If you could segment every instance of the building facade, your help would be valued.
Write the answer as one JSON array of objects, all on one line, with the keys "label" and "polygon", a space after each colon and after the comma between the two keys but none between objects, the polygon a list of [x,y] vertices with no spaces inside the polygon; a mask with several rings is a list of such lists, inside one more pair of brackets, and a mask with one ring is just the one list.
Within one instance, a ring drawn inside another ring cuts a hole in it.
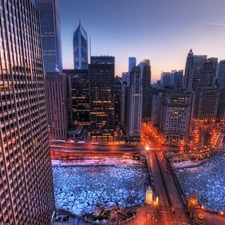
[{"label": "building facade", "polygon": [[[155,110],[155,120],[154,122],[159,124],[159,131],[163,134],[165,143],[176,146],[183,145],[185,140],[188,136],[191,129],[191,122],[193,113],[193,93],[189,92],[181,91],[171,91],[173,92],[163,93],[157,97],[154,97],[155,107],[157,107]],[[159,113],[159,119],[156,114]],[[157,112],[157,108],[159,111]]]},{"label": "building facade", "polygon": [[121,108],[122,100],[122,92],[123,84],[122,79],[117,76],[116,76],[114,80],[114,107],[115,115],[114,119],[115,123],[115,127],[121,125],[121,110],[122,106]]},{"label": "building facade", "polygon": [[75,31],[73,37],[73,47],[74,65],[74,69],[88,69],[88,37],[86,32],[81,24],[80,20],[79,22],[79,25]]},{"label": "building facade", "polygon": [[217,119],[220,121],[225,121],[225,60],[221,60],[219,63],[218,67],[218,71],[217,84],[219,88],[220,92],[219,102],[218,104]]},{"label": "building facade", "polygon": [[141,62],[140,62],[138,66],[139,66],[141,70],[142,82],[143,94],[142,101],[142,119],[149,118],[151,117],[151,106],[152,100],[151,83],[151,71],[150,60],[146,59]]},{"label": "building facade", "polygon": [[195,109],[196,107],[195,114],[195,119],[203,123],[213,123],[216,121],[217,115],[218,105],[220,92],[219,92],[218,88],[212,87],[202,87],[204,88],[199,88],[196,93],[196,98]]},{"label": "building facade", "polygon": [[191,48],[188,54],[186,62],[185,72],[184,83],[184,88],[188,90],[195,90],[198,85],[200,78],[201,70],[203,69],[203,65],[207,58],[207,56],[205,55],[194,55],[194,54]]},{"label": "building facade", "polygon": [[45,1],[41,0],[36,0],[36,4],[40,11],[41,34],[42,40],[43,59],[44,65],[44,70],[45,74],[48,72],[55,72],[62,71],[62,59],[61,38],[60,13],[59,3],[55,0],[49,0]]},{"label": "building facade", "polygon": [[206,123],[212,123],[216,121],[220,93],[218,88],[215,85],[216,77],[215,68],[215,66],[213,70],[213,63],[211,60],[207,59],[204,64],[203,68],[201,72],[199,84],[195,94],[196,95],[195,102],[195,119],[196,119],[201,122]]},{"label": "building facade", "polygon": [[46,75],[45,79],[46,97],[47,105],[48,119],[48,123],[50,131],[50,135],[52,139],[67,139],[68,123],[67,99],[67,81],[66,76],[64,73],[54,72],[48,72]]},{"label": "building facade", "polygon": [[111,56],[100,56],[98,57],[91,57],[91,63],[89,66],[90,98],[90,133],[92,141],[112,141],[114,137],[114,80],[115,62],[115,58]]},{"label": "building facade", "polygon": [[51,225],[51,219],[55,209],[54,202],[54,193],[51,162],[50,153],[47,118],[42,55],[40,29],[39,16],[39,12],[30,0],[19,0],[15,1],[1,0],[0,3],[0,106],[0,116],[1,123],[0,134],[0,225]]},{"label": "building facade", "polygon": [[126,131],[128,138],[130,142],[139,142],[140,138],[141,131],[142,117],[142,113],[143,93],[143,88],[142,81],[141,70],[139,66],[133,67],[130,73],[130,86],[128,87],[127,96],[127,110],[126,117],[127,115],[126,122]]},{"label": "building facade", "polygon": [[68,81],[68,95],[69,99],[68,100],[69,128],[71,129],[75,128],[80,125],[81,126],[89,126],[90,124],[90,114],[89,93],[89,75],[88,70],[63,70],[63,74],[64,73],[67,75]]}]

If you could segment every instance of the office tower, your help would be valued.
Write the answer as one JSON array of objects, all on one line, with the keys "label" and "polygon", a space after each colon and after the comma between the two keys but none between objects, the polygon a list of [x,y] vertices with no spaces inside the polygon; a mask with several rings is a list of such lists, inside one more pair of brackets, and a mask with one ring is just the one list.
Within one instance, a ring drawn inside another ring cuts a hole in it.
[{"label": "office tower", "polygon": [[221,60],[218,67],[219,67],[218,71],[217,84],[218,84],[220,88],[225,87],[225,60]]},{"label": "office tower", "polygon": [[141,130],[142,117],[143,89],[142,81],[141,70],[139,66],[133,67],[130,73],[130,86],[128,87],[127,100],[128,98],[127,107],[126,132],[130,142],[139,142],[140,138]]},{"label": "office tower", "polygon": [[202,87],[204,88],[199,88],[196,93],[196,98],[195,109],[196,107],[195,114],[195,119],[196,119],[201,122],[206,123],[214,123],[216,120],[218,106],[219,98],[219,93],[220,95],[218,88],[210,87]]},{"label": "office tower", "polygon": [[131,72],[132,69],[134,69],[132,68],[136,66],[136,58],[134,57],[129,57],[129,59],[128,64],[129,62],[128,67],[128,72]]},{"label": "office tower", "polygon": [[221,60],[218,66],[218,71],[217,84],[220,90],[220,95],[219,99],[217,115],[217,119],[220,121],[225,121],[225,60]]},{"label": "office tower", "polygon": [[67,99],[67,83],[66,76],[64,73],[56,72],[49,72],[46,74],[45,81],[46,95],[48,118],[48,123],[49,125],[51,138],[56,139],[67,139],[68,123]]},{"label": "office tower", "polygon": [[128,60],[128,68],[127,83],[128,87],[130,84],[130,73],[134,66],[135,68],[136,64],[136,58],[134,57],[129,57]]},{"label": "office tower", "polygon": [[192,49],[191,49],[188,54],[186,62],[185,73],[184,85],[185,89],[191,90],[196,88],[198,85],[200,77],[201,70],[203,69],[203,65],[207,58],[207,56],[205,55],[194,55]]},{"label": "office tower", "polygon": [[218,58],[212,57],[210,58],[208,58],[212,64],[212,68],[214,72],[214,77],[216,78],[218,74]]},{"label": "office tower", "polygon": [[62,71],[62,60],[61,39],[60,13],[59,5],[57,1],[58,0],[49,0],[45,1],[41,0],[36,0],[36,4],[40,11],[41,36],[42,38],[42,48],[43,54],[44,70],[45,74],[48,72],[55,72]]},{"label": "office tower", "polygon": [[151,71],[150,60],[146,59],[141,62],[140,62],[138,66],[139,66],[141,70],[142,84],[143,91],[142,106],[142,119],[149,118],[151,117],[151,103],[152,99],[151,86]]},{"label": "office tower", "polygon": [[193,106],[193,92],[187,92],[180,90],[176,90],[178,91],[173,90],[168,92],[162,93],[158,96],[154,96],[155,110],[155,115],[159,114],[158,119],[156,116],[156,123],[159,127],[160,132],[163,134],[165,143],[177,146],[184,143],[185,139],[187,138],[189,133],[191,129],[192,111]]},{"label": "office tower", "polygon": [[156,126],[158,127],[159,126],[160,116],[160,107],[162,103],[161,104],[162,98],[162,93],[157,93],[159,94],[154,94],[152,100],[151,116],[151,124],[156,127]]},{"label": "office tower", "polygon": [[73,47],[74,65],[74,69],[88,69],[88,37],[86,32],[81,24],[81,21],[79,21],[79,25],[75,31],[73,37]]},{"label": "office tower", "polygon": [[120,117],[121,119],[120,123],[121,123],[123,129],[125,130],[126,120],[126,107],[127,109],[126,105],[127,101],[126,103],[126,95],[127,83],[125,82],[123,82],[121,92],[121,113]]},{"label": "office tower", "polygon": [[90,116],[89,95],[89,77],[88,70],[63,70],[63,74],[64,73],[67,75],[68,81],[68,93],[69,99],[68,104],[69,124],[69,128],[73,129],[77,127],[78,126],[86,126],[90,125]]},{"label": "office tower", "polygon": [[50,225],[52,216],[54,211],[54,194],[48,132],[43,69],[39,17],[39,12],[30,0],[16,1],[0,0],[0,53],[0,87],[1,95],[0,102],[1,106],[0,115],[1,124],[0,143],[0,225],[12,224],[17,225]]},{"label": "office tower", "polygon": [[173,85],[182,87],[183,85],[183,70],[178,70],[180,71],[174,70],[172,71],[173,75]]},{"label": "office tower", "polygon": [[128,83],[129,79],[129,73],[127,72],[123,72],[122,75],[122,81]]},{"label": "office tower", "polygon": [[114,107],[115,115],[114,119],[115,123],[115,126],[119,126],[121,123],[121,106],[122,88],[123,84],[122,79],[117,76],[116,77],[114,80]]},{"label": "office tower", "polygon": [[114,80],[115,62],[115,58],[111,56],[100,56],[98,57],[91,57],[91,63],[89,66],[90,98],[90,133],[92,141],[112,141],[114,136]]},{"label": "office tower", "polygon": [[161,82],[160,82],[162,87],[165,87],[172,86],[173,82],[173,74],[169,72],[162,72],[161,75]]},{"label": "office tower", "polygon": [[196,88],[195,99],[195,119],[199,120],[201,122],[208,123],[212,123],[216,121],[219,97],[219,90],[215,85],[215,81],[216,77],[215,68],[213,71],[213,62],[212,62],[208,59],[207,59],[204,64],[203,69],[201,72],[198,88]]},{"label": "office tower", "polygon": [[213,63],[208,59],[207,59],[204,64],[203,66],[203,70],[201,72],[200,76],[199,87],[213,87],[215,84],[215,78],[216,80],[215,74],[215,70],[213,70]]}]

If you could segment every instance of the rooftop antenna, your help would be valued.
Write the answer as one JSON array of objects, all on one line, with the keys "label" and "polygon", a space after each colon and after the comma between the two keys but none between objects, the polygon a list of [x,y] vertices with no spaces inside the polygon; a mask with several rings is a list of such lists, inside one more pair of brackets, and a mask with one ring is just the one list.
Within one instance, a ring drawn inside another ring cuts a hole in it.
[{"label": "rooftop antenna", "polygon": [[91,62],[91,36],[89,37],[90,49],[90,64]]}]

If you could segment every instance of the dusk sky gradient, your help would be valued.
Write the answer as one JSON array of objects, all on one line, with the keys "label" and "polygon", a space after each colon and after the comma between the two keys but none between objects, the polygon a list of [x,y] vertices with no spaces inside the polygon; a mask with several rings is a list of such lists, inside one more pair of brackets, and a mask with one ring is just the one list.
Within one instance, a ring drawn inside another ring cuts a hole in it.
[{"label": "dusk sky gradient", "polygon": [[161,71],[167,72],[176,69],[185,69],[186,58],[191,47],[195,55],[206,55],[209,57],[218,57],[219,60],[225,59],[225,0],[58,0],[60,5],[61,21],[62,50],[63,54],[63,69],[73,69],[73,46],[72,42],[73,34],[79,23],[79,19],[81,19],[81,23],[89,36],[91,36],[91,56],[108,55],[115,56],[115,75],[121,76],[121,72],[127,72],[128,68],[128,57],[137,57],[137,63],[144,59],[150,59],[152,71],[152,83],[160,78]]}]

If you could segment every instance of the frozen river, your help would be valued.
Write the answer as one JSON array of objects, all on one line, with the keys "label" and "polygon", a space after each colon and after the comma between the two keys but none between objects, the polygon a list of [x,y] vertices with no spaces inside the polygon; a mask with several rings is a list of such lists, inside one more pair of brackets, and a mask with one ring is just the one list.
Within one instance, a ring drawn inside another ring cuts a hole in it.
[{"label": "frozen river", "polygon": [[208,161],[200,166],[192,168],[188,168],[175,170],[177,177],[184,192],[187,198],[190,193],[196,192],[198,195],[199,203],[205,207],[211,210],[219,212],[225,212],[225,154],[222,154]]},{"label": "frozen river", "polygon": [[97,204],[102,205],[106,207],[110,207],[114,205],[118,205],[124,207],[128,207],[140,205],[144,204],[146,190],[149,183],[147,169],[138,167],[120,165],[122,166],[88,166],[58,167],[53,167],[53,172],[56,207],[64,208],[78,215],[81,215],[85,213],[92,213]]}]

